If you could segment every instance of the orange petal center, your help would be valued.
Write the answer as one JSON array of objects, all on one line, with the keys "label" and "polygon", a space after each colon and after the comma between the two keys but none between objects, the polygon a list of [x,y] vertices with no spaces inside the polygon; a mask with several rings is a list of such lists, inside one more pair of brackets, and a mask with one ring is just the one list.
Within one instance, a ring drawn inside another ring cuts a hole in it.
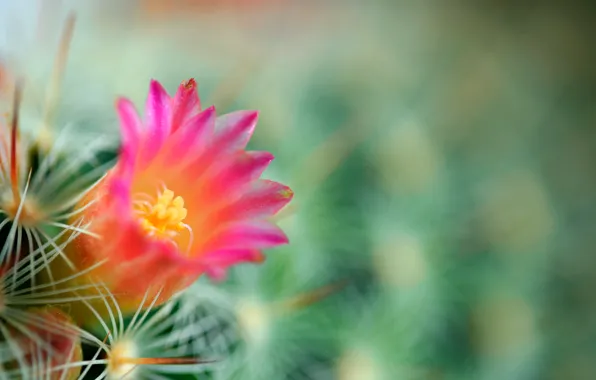
[{"label": "orange petal center", "polygon": [[187,210],[184,206],[184,199],[180,196],[175,196],[174,192],[164,187],[163,191],[159,192],[156,198],[151,197],[144,193],[138,194],[133,204],[134,210],[139,218],[140,224],[144,231],[150,236],[154,236],[160,238],[175,239],[183,229],[191,229],[183,222],[187,215]]}]

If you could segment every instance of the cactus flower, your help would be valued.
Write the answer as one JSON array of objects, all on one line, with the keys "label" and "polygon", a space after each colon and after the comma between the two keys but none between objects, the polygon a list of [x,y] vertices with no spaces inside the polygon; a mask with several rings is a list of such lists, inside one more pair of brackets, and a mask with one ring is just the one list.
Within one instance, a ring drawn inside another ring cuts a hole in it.
[{"label": "cactus flower", "polygon": [[188,286],[204,273],[215,279],[223,278],[228,267],[241,262],[261,262],[264,258],[261,250],[287,243],[287,236],[269,218],[289,202],[293,194],[287,186],[259,178],[273,158],[270,153],[244,150],[257,123],[257,111],[240,111],[217,117],[214,107],[201,109],[195,81],[191,79],[181,84],[172,98],[157,80],[151,82],[143,121],[130,100],[122,98],[115,103],[122,131],[122,145],[117,164],[99,185],[83,199],[85,220],[92,220],[91,234],[80,235],[67,249],[69,257],[81,271],[104,260],[103,265],[89,272],[90,279],[101,282],[115,295],[124,311],[129,311],[145,296],[159,295],[156,305],[164,302],[172,295]]}]

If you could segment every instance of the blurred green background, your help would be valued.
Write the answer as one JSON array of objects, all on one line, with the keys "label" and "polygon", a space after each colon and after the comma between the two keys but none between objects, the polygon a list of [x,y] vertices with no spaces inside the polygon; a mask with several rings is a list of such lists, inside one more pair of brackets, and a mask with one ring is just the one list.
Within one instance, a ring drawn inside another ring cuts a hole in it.
[{"label": "blurred green background", "polygon": [[[596,379],[596,168],[595,54],[590,6],[535,2],[487,2],[331,1],[308,2],[288,1],[74,2],[62,1],[43,10],[48,17],[37,37],[18,33],[25,43],[14,44],[15,29],[6,34],[12,57],[24,56],[31,87],[40,86],[48,77],[64,12],[74,6],[79,14],[64,84],[58,124],[76,123],[78,132],[114,136],[118,133],[112,102],[118,94],[143,103],[150,78],[159,79],[171,93],[182,80],[195,77],[205,106],[214,104],[220,113],[241,109],[259,109],[260,119],[250,148],[271,151],[276,157],[266,176],[289,184],[297,195],[279,219],[292,244],[270,252],[264,265],[237,267],[223,285],[201,280],[194,295],[199,299],[217,287],[228,301],[245,339],[235,364],[215,373],[217,379],[335,379],[339,380],[448,379]],[[290,304],[314,296],[312,291],[347,280],[347,286],[305,307]],[[32,90],[29,115],[35,115],[36,99]]]}]

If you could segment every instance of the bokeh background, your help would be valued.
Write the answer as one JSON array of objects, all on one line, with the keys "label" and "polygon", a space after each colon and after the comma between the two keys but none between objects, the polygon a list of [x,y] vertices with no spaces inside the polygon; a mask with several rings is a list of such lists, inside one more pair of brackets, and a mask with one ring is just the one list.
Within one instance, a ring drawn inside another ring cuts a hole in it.
[{"label": "bokeh background", "polygon": [[113,100],[123,94],[142,104],[151,78],[159,79],[171,93],[182,80],[195,77],[204,105],[214,104],[220,113],[241,109],[259,109],[259,123],[250,148],[271,151],[276,157],[266,176],[289,184],[296,192],[293,204],[279,215],[280,224],[289,234],[291,245],[270,252],[264,265],[237,267],[223,284],[201,280],[188,298],[189,307],[204,308],[206,332],[226,318],[238,322],[243,344],[230,345],[220,327],[212,344],[226,347],[232,360],[213,372],[196,374],[196,378],[277,380],[282,379],[390,380],[398,379],[579,380],[596,378],[596,84],[593,13],[588,5],[505,1],[466,2],[239,0],[215,1],[0,1],[0,60],[17,63],[27,81],[25,116],[33,127],[45,95],[39,90],[49,80],[59,37],[67,11],[77,10],[77,21],[58,107],[57,126],[75,125],[72,138],[118,139]]}]

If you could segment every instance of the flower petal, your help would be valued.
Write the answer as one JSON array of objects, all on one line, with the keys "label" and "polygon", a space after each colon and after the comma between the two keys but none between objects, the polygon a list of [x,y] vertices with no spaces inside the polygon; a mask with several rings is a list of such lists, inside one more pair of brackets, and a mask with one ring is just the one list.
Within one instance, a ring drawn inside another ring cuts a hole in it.
[{"label": "flower petal", "polygon": [[130,184],[126,177],[117,177],[111,178],[109,177],[104,180],[107,181],[107,196],[106,203],[110,209],[110,211],[115,210],[124,210],[128,209],[132,201],[131,197]]},{"label": "flower petal", "polygon": [[146,105],[145,118],[146,128],[141,154],[139,159],[139,163],[143,168],[153,159],[161,148],[166,139],[170,133],[170,114],[171,116],[170,97],[159,82],[152,80]]},{"label": "flower petal", "polygon": [[183,126],[171,135],[164,152],[164,162],[168,165],[184,165],[189,161],[188,156],[196,156],[203,152],[211,138],[215,125],[216,115],[215,108],[212,106],[202,111],[198,114],[188,119]]},{"label": "flower petal", "polygon": [[274,215],[290,201],[293,197],[293,192],[288,186],[269,180],[258,180],[254,188],[249,191],[240,199],[216,212],[217,221],[238,219],[259,218],[268,217]]},{"label": "flower petal", "polygon": [[218,117],[216,125],[216,145],[219,145],[226,150],[231,150],[244,149],[248,143],[255,129],[258,119],[258,111],[237,111]]},{"label": "flower petal", "polygon": [[138,114],[134,105],[128,98],[119,98],[116,103],[116,108],[120,121],[123,144],[132,147],[136,151],[139,147],[142,131],[142,122],[138,115]]},{"label": "flower petal", "polygon": [[225,166],[218,168],[214,168],[211,173],[204,174],[208,177],[200,176],[199,180],[207,184],[196,194],[198,198],[206,197],[214,202],[220,198],[229,199],[237,199],[239,195],[246,191],[249,184],[260,177],[274,158],[272,154],[268,152],[254,151],[246,152],[241,150],[231,157],[224,160]]},{"label": "flower petal", "polygon": [[217,118],[215,134],[207,150],[196,159],[190,166],[195,170],[198,168],[205,169],[207,168],[225,154],[245,148],[252,135],[258,119],[258,111],[237,111]]},{"label": "flower petal", "polygon": [[288,243],[288,239],[284,232],[277,226],[267,221],[257,221],[249,220],[229,225],[214,236],[208,243],[204,250],[208,251],[221,250],[261,249],[271,248]]},{"label": "flower petal", "polygon": [[132,175],[132,171],[134,170],[134,163],[141,141],[142,127],[142,123],[132,102],[124,97],[117,100],[116,107],[120,121],[120,124],[122,136],[122,143],[120,153],[119,167],[125,171],[122,175]]},{"label": "flower petal", "polygon": [[231,266],[243,262],[261,262],[264,260],[264,256],[262,252],[258,250],[244,249],[237,249],[235,250],[226,250],[214,251],[207,254],[199,260],[204,264],[206,274],[214,280],[223,280],[225,277],[227,269]]},{"label": "flower petal", "polygon": [[189,80],[181,83],[173,99],[172,110],[173,110],[172,121],[172,132],[174,132],[186,123],[185,122],[197,112],[200,111],[201,106],[196,87],[196,82],[193,78]]}]

